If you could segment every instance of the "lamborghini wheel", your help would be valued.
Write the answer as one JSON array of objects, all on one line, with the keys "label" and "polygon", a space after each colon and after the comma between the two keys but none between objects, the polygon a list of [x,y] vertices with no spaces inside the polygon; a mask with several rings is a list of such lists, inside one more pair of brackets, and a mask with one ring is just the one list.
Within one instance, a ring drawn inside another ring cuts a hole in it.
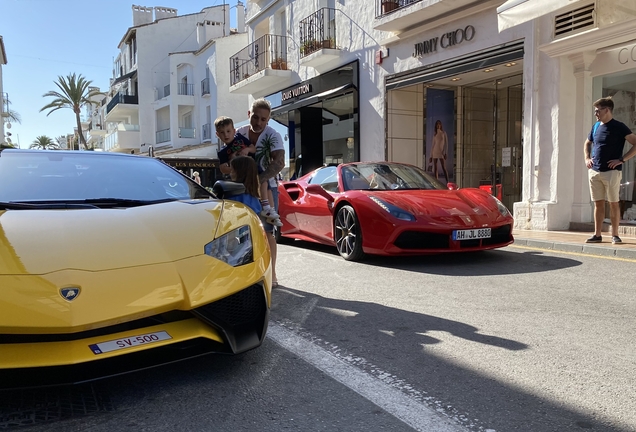
[{"label": "lamborghini wheel", "polygon": [[350,205],[345,205],[338,210],[335,222],[335,240],[338,251],[345,260],[352,261],[356,261],[362,259],[365,255],[362,249],[362,233],[360,225],[354,209]]}]

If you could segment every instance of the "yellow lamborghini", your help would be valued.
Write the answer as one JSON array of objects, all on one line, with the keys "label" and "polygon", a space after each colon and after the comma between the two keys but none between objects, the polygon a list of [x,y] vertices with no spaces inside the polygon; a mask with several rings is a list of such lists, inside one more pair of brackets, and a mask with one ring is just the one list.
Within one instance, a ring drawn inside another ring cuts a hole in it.
[{"label": "yellow lamborghini", "polygon": [[21,150],[0,150],[0,387],[9,388],[81,382],[213,352],[235,354],[258,347],[265,337],[271,301],[271,272],[270,253],[260,221],[252,211],[238,202],[220,199],[168,165],[154,158],[112,153]]}]

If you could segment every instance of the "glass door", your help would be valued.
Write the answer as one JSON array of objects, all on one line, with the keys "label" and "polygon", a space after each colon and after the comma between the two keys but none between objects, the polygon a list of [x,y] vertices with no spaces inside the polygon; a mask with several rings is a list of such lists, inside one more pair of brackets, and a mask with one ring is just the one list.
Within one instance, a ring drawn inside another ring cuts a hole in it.
[{"label": "glass door", "polygon": [[513,203],[521,200],[522,152],[522,136],[521,132],[523,99],[522,76],[516,75],[504,78],[499,78],[463,88],[463,103],[464,115],[462,157],[462,187],[478,187],[495,195],[511,210]]}]

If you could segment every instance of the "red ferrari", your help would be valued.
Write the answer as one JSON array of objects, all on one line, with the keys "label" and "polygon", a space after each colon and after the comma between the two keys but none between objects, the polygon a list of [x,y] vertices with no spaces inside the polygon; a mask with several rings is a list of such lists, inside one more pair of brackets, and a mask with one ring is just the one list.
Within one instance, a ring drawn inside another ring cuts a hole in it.
[{"label": "red ferrari", "polygon": [[283,225],[277,233],[278,240],[297,239],[335,246],[344,260],[361,260],[366,254],[385,255],[417,255],[484,250],[503,247],[513,243],[512,229],[514,220],[507,208],[491,194],[476,188],[458,189],[452,182],[445,186],[429,174],[412,165],[391,162],[357,163],[324,166],[294,181],[279,183],[279,212]]}]

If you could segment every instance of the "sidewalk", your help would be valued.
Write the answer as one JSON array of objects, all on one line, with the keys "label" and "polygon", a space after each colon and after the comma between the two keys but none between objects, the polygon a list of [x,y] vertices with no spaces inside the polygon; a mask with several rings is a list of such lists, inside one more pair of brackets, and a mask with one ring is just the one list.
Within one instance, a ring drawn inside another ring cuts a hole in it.
[{"label": "sidewalk", "polygon": [[611,244],[611,235],[607,232],[602,233],[603,243],[596,243],[588,244],[584,241],[591,236],[594,232],[558,231],[539,231],[515,229],[513,233],[515,241],[512,245],[524,246],[557,251],[581,253],[600,256],[624,258],[629,259],[636,259],[636,237],[620,234],[623,243],[618,245]]}]

